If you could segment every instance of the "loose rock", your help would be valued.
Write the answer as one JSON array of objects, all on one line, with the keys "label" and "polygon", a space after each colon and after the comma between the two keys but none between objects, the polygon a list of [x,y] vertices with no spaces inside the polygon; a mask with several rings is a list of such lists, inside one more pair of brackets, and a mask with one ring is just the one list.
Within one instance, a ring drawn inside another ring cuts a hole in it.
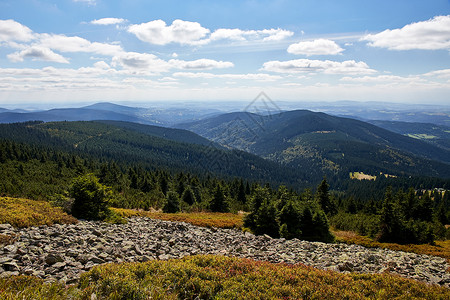
[{"label": "loose rock", "polygon": [[7,224],[0,224],[0,234],[6,232],[13,233],[18,237],[16,241],[0,250],[0,277],[8,276],[20,273],[37,276],[46,280],[58,280],[73,284],[82,273],[97,265],[110,262],[117,263],[128,261],[144,262],[155,259],[164,260],[198,254],[215,254],[263,260],[278,263],[301,263],[319,268],[345,272],[376,273],[388,272],[434,284],[450,287],[450,273],[445,272],[449,266],[443,258],[378,248],[366,248],[357,245],[329,244],[297,240],[274,239],[268,236],[259,236],[233,229],[208,229],[180,222],[172,222],[142,218],[131,218],[127,224],[108,224],[100,222],[82,221],[76,224],[45,226],[17,229]]}]

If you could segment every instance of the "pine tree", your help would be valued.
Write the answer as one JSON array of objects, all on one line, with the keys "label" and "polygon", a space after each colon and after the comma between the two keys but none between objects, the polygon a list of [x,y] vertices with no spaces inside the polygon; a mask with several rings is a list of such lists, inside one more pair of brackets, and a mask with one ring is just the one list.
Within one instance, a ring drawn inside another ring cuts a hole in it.
[{"label": "pine tree", "polygon": [[302,234],[301,227],[301,213],[298,207],[293,201],[288,201],[281,210],[279,214],[280,232],[280,236],[287,239],[296,238],[300,238]]},{"label": "pine tree", "polygon": [[404,231],[404,226],[398,211],[395,206],[392,194],[392,187],[389,186],[386,190],[385,197],[383,204],[381,213],[380,226],[380,230],[378,240],[381,242],[397,242],[403,239],[402,234]]},{"label": "pine tree", "polygon": [[72,208],[72,216],[89,220],[102,220],[108,217],[112,213],[109,209],[109,201],[111,197],[111,194],[107,187],[99,183],[98,179],[92,174],[89,174],[77,177],[73,182],[70,190],[70,194],[74,201]]},{"label": "pine tree", "polygon": [[184,191],[181,198],[182,200],[183,201],[189,205],[193,205],[196,201],[196,198],[191,188],[189,187],[187,187]]},{"label": "pine tree", "polygon": [[317,188],[316,197],[316,199],[322,209],[327,215],[332,214],[335,212],[335,207],[332,202],[330,198],[329,191],[329,186],[326,180],[326,178],[324,178]]},{"label": "pine tree", "polygon": [[279,225],[277,221],[277,210],[274,203],[267,200],[263,202],[263,203],[259,209],[256,218],[256,227],[254,230],[254,234],[266,234],[274,238],[279,238]]},{"label": "pine tree", "polygon": [[215,190],[213,198],[211,201],[210,206],[210,210],[214,212],[228,212],[228,208],[222,188],[220,184],[218,184]]},{"label": "pine tree", "polygon": [[244,204],[246,203],[246,199],[245,188],[242,179],[241,179],[239,184],[237,196],[237,202],[240,204]]},{"label": "pine tree", "polygon": [[166,213],[175,213],[179,211],[180,209],[180,203],[177,192],[172,191],[168,191],[167,194],[166,198],[166,202],[163,208],[163,212]]}]

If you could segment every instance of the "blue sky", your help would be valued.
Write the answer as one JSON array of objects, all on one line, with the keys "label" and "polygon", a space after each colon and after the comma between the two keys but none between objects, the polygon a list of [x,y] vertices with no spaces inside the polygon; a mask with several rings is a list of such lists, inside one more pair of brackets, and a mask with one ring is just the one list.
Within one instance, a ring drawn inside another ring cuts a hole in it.
[{"label": "blue sky", "polygon": [[78,102],[121,101],[149,102],[159,100],[249,101],[263,91],[273,99],[296,101],[334,101],[338,100],[385,101],[405,103],[450,104],[450,1],[361,1],[282,1],[155,1],[133,0],[124,1],[100,0],[0,0],[0,105],[7,106],[34,103],[64,104]]}]

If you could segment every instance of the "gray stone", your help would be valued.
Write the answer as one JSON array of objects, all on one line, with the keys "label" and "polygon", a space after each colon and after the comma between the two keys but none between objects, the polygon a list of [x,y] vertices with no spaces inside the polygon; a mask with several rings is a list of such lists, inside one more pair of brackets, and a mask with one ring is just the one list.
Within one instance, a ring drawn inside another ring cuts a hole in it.
[{"label": "gray stone", "polygon": [[16,262],[15,261],[12,261],[4,263],[2,267],[6,270],[4,271],[15,272],[20,270],[20,269]]},{"label": "gray stone", "polygon": [[11,245],[8,245],[3,248],[4,250],[4,251],[12,253],[15,253],[17,250],[17,246],[13,244],[9,244]]},{"label": "gray stone", "polygon": [[57,254],[56,254],[50,253],[52,254],[48,254],[45,258],[45,264],[46,262],[49,266],[50,265],[54,264],[58,262],[63,262],[64,260],[61,255]]}]

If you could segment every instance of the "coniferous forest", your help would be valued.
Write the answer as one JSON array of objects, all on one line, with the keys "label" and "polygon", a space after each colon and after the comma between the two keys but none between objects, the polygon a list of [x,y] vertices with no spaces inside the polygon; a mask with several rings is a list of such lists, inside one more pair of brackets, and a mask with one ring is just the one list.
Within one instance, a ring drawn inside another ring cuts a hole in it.
[{"label": "coniferous forest", "polygon": [[[83,211],[92,211],[73,200],[82,198],[78,192],[89,189],[102,192],[104,205],[116,207],[148,210],[152,208],[174,213],[179,211],[248,212],[243,225],[257,234],[267,234],[273,237],[298,238],[309,240],[333,241],[329,229],[330,225],[337,229],[354,231],[384,241],[403,243],[432,243],[436,239],[444,239],[449,234],[444,225],[449,223],[450,213],[449,192],[433,189],[448,186],[448,180],[432,178],[388,178],[381,176],[375,180],[363,181],[339,178],[324,179],[319,183],[307,185],[296,178],[294,170],[278,173],[275,164],[254,158],[249,169],[235,167],[246,159],[239,153],[229,152],[213,147],[209,151],[216,151],[212,161],[221,164],[220,172],[205,172],[197,163],[207,156],[204,146],[182,143],[123,129],[112,125],[93,122],[71,122],[49,123],[32,122],[0,125],[0,156],[1,172],[0,189],[1,195],[46,200],[82,218],[105,218],[106,215],[83,215]],[[186,159],[186,155],[196,156],[198,160]],[[136,148],[143,149],[141,154],[134,152]],[[272,176],[266,176],[265,171],[271,171]],[[285,176],[291,176],[290,180],[284,180]],[[222,155],[228,155],[224,161]],[[83,205],[89,205],[89,199]]]}]

